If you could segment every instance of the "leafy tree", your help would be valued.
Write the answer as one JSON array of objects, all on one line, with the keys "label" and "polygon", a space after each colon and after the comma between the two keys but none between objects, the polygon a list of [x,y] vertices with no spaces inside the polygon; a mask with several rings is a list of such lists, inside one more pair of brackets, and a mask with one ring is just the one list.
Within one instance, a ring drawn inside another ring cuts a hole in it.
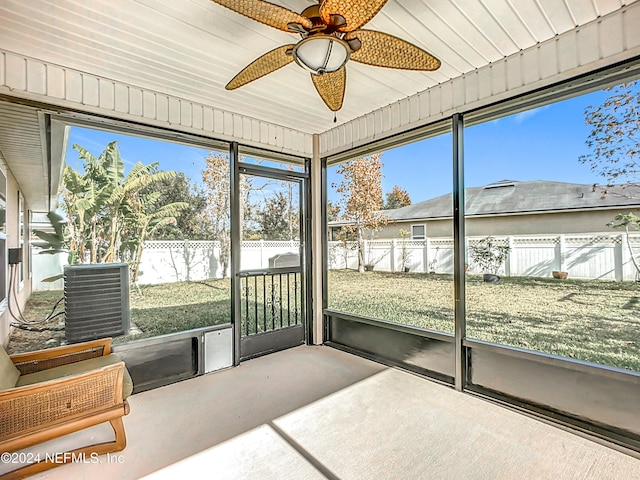
[{"label": "leafy tree", "polygon": [[156,204],[165,205],[178,202],[189,204],[176,218],[175,224],[169,222],[165,224],[156,226],[149,234],[148,238],[155,240],[208,240],[213,238],[212,230],[206,216],[208,201],[206,193],[191,184],[190,179],[180,172],[174,177],[154,183],[145,189],[145,193],[157,192],[160,196]]},{"label": "leafy tree", "polygon": [[[95,216],[88,210],[94,210],[95,190],[90,187],[89,179],[85,179],[79,172],[66,165],[63,171],[62,203],[61,208],[66,214],[69,220],[66,226],[68,233],[68,242],[70,252],[70,256],[74,258],[74,262],[86,258],[86,248],[89,243],[94,244],[96,238],[95,231],[96,225]],[[85,238],[86,234],[90,238]]]},{"label": "leafy tree", "polygon": [[386,201],[384,205],[384,209],[388,210],[395,209],[410,205],[412,203],[409,195],[407,191],[396,185],[386,195]]},{"label": "leafy tree", "polygon": [[[294,188],[297,185],[290,181],[285,181],[280,184],[284,189],[282,195],[285,201],[284,209],[282,211],[285,217],[288,228],[288,235],[286,239],[294,239],[299,237],[299,213],[294,202]],[[289,165],[288,168],[289,172],[293,170],[293,166]]]},{"label": "leafy tree", "polygon": [[[610,89],[611,93],[600,106],[590,106],[585,109],[585,122],[592,128],[586,142],[591,152],[578,158],[581,163],[588,164],[591,170],[606,179],[602,195],[607,195],[616,184],[624,186],[633,183],[637,183],[640,179],[640,90],[638,81],[622,84]],[[631,212],[627,214],[618,214],[608,226],[629,232],[631,227],[636,230],[640,229],[640,218]],[[633,264],[640,276],[640,267],[630,244],[627,240],[627,244]]]},{"label": "leafy tree", "polygon": [[[204,192],[207,199],[206,219],[209,223],[213,237],[220,242],[220,259],[224,277],[226,275],[230,259],[230,231],[231,227],[230,206],[230,166],[228,154],[210,152],[205,159],[205,167],[202,171],[203,182],[205,186]],[[254,188],[250,175],[241,175],[239,196],[241,201],[241,234],[245,238],[255,230],[252,226],[254,214],[254,209],[250,199],[253,191],[264,188],[266,184],[259,188]]]},{"label": "leafy tree", "polygon": [[267,198],[262,206],[256,213],[256,222],[259,227],[259,232],[260,238],[271,240],[291,240],[296,238],[299,230],[299,225],[298,216],[288,213],[293,208],[286,193],[280,191]]},{"label": "leafy tree", "polygon": [[364,230],[375,231],[383,227],[387,222],[387,217],[380,213],[382,206],[382,170],[381,153],[371,155],[356,159],[343,164],[338,168],[337,173],[343,176],[342,182],[332,185],[341,196],[338,203],[343,213],[342,217],[350,222],[344,229],[354,232],[357,240],[358,258],[358,272],[364,272],[365,259],[364,248]]},{"label": "leafy tree", "polygon": [[[157,170],[159,165],[157,162],[147,165],[137,162],[132,168],[126,177],[122,174],[109,179],[111,184],[109,189],[111,193],[106,206],[107,215],[103,219],[107,218],[111,221],[108,229],[108,245],[101,262],[113,262],[121,260],[122,233],[126,224],[130,219],[126,217],[137,214],[136,203],[140,202],[140,191],[153,182],[168,178],[176,172],[162,172]],[[122,163],[122,172],[125,164]]]},{"label": "leafy tree", "polygon": [[210,152],[205,159],[205,167],[202,173],[204,183],[206,187],[206,191],[208,206],[206,213],[206,218],[210,224],[212,232],[214,238],[220,242],[220,261],[222,265],[223,276],[226,276],[230,259],[230,223],[231,219],[230,214],[230,165],[228,155]]},{"label": "leafy tree", "polygon": [[[231,206],[230,201],[230,164],[228,154],[210,152],[205,159],[205,167],[202,171],[202,175],[207,203],[205,218],[209,225],[213,238],[220,242],[220,261],[222,265],[223,276],[226,276],[230,259]],[[250,175],[242,175],[240,182],[241,215],[242,220],[241,229],[245,233],[251,230],[250,226],[253,213],[251,201],[252,184]]]},{"label": "leafy tree", "polygon": [[600,106],[590,106],[585,109],[585,122],[592,128],[586,142],[591,152],[580,157],[579,161],[584,164],[588,164],[591,170],[606,179],[607,187],[611,187],[615,183],[623,180],[628,183],[640,181],[640,166],[638,162],[640,158],[640,89],[638,89],[638,80],[627,84],[622,84],[611,89],[611,93]]},{"label": "leafy tree", "polygon": [[[174,216],[180,212],[175,208],[162,210],[156,199],[152,201],[145,197],[144,190],[155,182],[166,180],[175,176],[175,171],[158,171],[158,162],[144,165],[140,162],[136,163],[125,177],[123,162],[116,141],[109,143],[98,158],[79,144],[73,145],[83,163],[83,171],[77,171],[67,165],[63,174],[62,207],[69,220],[66,225],[70,250],[77,252],[77,260],[81,262],[101,263],[122,261],[127,258],[127,253],[133,250],[139,252],[134,258],[134,262],[139,261],[143,241],[148,230],[157,224],[152,220],[162,218],[149,210],[153,208],[175,220]],[[152,217],[145,223],[140,223],[144,215]],[[137,271],[137,264],[133,263],[134,271]]]},{"label": "leafy tree", "polygon": [[131,277],[134,284],[139,280],[139,267],[141,262],[144,243],[149,235],[157,229],[170,224],[175,225],[182,212],[190,206],[185,202],[175,202],[164,205],[160,203],[161,197],[161,192],[152,192],[133,196],[129,199],[125,224],[127,228],[126,235],[127,241],[123,242],[123,257],[128,250],[130,257],[126,258],[133,267]]},{"label": "leafy tree", "polygon": [[341,208],[339,204],[335,204],[330,201],[327,201],[327,221],[330,222],[338,220],[340,213]]}]

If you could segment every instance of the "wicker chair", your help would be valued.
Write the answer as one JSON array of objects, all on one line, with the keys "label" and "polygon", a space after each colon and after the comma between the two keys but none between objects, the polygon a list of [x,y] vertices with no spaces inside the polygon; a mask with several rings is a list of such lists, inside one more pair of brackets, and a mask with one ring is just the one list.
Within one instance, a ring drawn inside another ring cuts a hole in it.
[{"label": "wicker chair", "polygon": [[74,450],[64,455],[41,457],[39,462],[23,466],[1,476],[2,480],[21,478],[82,457],[90,458],[91,453],[99,455],[123,450],[127,444],[122,417],[130,412],[126,398],[132,393],[133,385],[123,362],[111,352],[111,338],[100,340],[10,356],[0,347],[0,452],[15,452],[40,443],[108,421],[114,430],[115,441],[96,444]]}]

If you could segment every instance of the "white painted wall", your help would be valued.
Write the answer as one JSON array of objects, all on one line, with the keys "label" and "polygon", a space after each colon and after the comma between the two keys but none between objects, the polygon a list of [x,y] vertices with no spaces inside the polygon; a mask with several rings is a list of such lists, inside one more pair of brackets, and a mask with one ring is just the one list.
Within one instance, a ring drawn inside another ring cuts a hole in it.
[{"label": "white painted wall", "polygon": [[0,49],[0,93],[30,100],[42,101],[48,104],[71,109],[80,109],[85,113],[104,115],[124,121],[142,122],[147,125],[166,128],[228,141],[239,141],[246,145],[272,149],[293,155],[310,156],[312,152],[312,136],[295,130],[195,102],[86,73],[72,68],[53,64]]}]

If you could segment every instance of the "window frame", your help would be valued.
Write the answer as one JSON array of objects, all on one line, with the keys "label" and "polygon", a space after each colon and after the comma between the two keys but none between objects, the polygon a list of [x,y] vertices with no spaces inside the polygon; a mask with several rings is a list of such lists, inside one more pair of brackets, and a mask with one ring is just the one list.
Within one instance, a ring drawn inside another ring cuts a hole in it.
[{"label": "window frame", "polygon": [[[415,241],[419,241],[426,240],[427,236],[427,230],[426,225],[427,224],[424,223],[420,224],[411,224],[410,229],[411,227],[411,239]],[[422,227],[423,231],[423,235],[418,235],[414,234],[414,227]]]},{"label": "window frame", "polygon": [[17,213],[18,219],[18,247],[21,253],[21,257],[19,265],[17,266],[18,270],[18,276],[19,280],[18,285],[18,291],[22,291],[25,285],[25,263],[24,258],[25,258],[26,220],[25,216],[26,212],[25,207],[25,201],[23,193],[19,190],[17,193],[18,197],[18,209]]},{"label": "window frame", "polygon": [[7,183],[6,172],[0,167],[0,204],[4,203],[4,218],[0,225],[0,314],[6,309],[7,303],[7,270],[8,266],[7,237],[7,224],[6,220],[7,210]]}]

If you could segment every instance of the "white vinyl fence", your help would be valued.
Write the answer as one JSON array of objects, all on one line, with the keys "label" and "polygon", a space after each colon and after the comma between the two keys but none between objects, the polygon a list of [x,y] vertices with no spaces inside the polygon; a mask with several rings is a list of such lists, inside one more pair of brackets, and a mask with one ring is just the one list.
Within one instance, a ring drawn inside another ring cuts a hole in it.
[{"label": "white vinyl fence", "polygon": [[[640,235],[612,234],[586,234],[580,235],[530,236],[495,236],[499,241],[512,247],[500,274],[507,276],[527,276],[550,277],[553,270],[567,271],[570,278],[614,280],[636,280],[636,270],[633,265],[626,241],[630,241],[636,258],[640,258]],[[154,284],[223,278],[219,243],[206,241],[151,241],[145,243],[141,266],[140,284]],[[403,271],[403,265],[413,272],[453,273],[453,240],[444,238],[429,238],[423,241],[395,239],[383,240],[366,240],[365,245],[365,262],[374,265],[374,271]],[[298,241],[259,241],[242,241],[242,259],[241,270],[269,268],[269,259],[279,254],[299,252]],[[62,288],[62,280],[51,284],[40,280],[61,271],[67,255],[38,255],[34,249],[33,264],[33,285],[35,291]],[[328,242],[328,261],[330,269],[357,268],[357,251],[355,242]],[[469,274],[482,273],[469,261]],[[468,246],[481,239],[469,237],[467,241]]]},{"label": "white vinyl fence", "polygon": [[[497,240],[504,245],[509,245],[511,250],[499,273],[506,276],[523,276],[550,277],[553,270],[567,271],[570,278],[614,280],[636,280],[636,270],[633,264],[627,241],[630,242],[636,259],[640,258],[640,235],[612,234],[587,234],[581,235],[529,236],[495,236]],[[453,273],[453,239],[429,238],[423,241],[395,239],[385,240],[365,240],[365,263],[374,265],[374,270],[387,271],[402,271],[403,266],[414,272]],[[357,268],[357,250],[355,242],[329,242],[329,268]],[[468,259],[470,275],[483,273]],[[479,240],[484,237],[467,237],[467,249]]]},{"label": "white vinyl fence", "polygon": [[[198,281],[223,277],[223,267],[220,261],[220,244],[216,241],[150,241],[145,243],[140,269],[139,284],[155,284],[185,281]],[[299,241],[258,241],[242,241],[242,253],[241,270],[269,268],[269,259],[282,253],[299,253]],[[42,282],[43,279],[62,272],[63,267],[66,263],[67,254],[41,255],[34,248],[33,263],[33,291],[63,289],[62,280],[51,283]]]}]

